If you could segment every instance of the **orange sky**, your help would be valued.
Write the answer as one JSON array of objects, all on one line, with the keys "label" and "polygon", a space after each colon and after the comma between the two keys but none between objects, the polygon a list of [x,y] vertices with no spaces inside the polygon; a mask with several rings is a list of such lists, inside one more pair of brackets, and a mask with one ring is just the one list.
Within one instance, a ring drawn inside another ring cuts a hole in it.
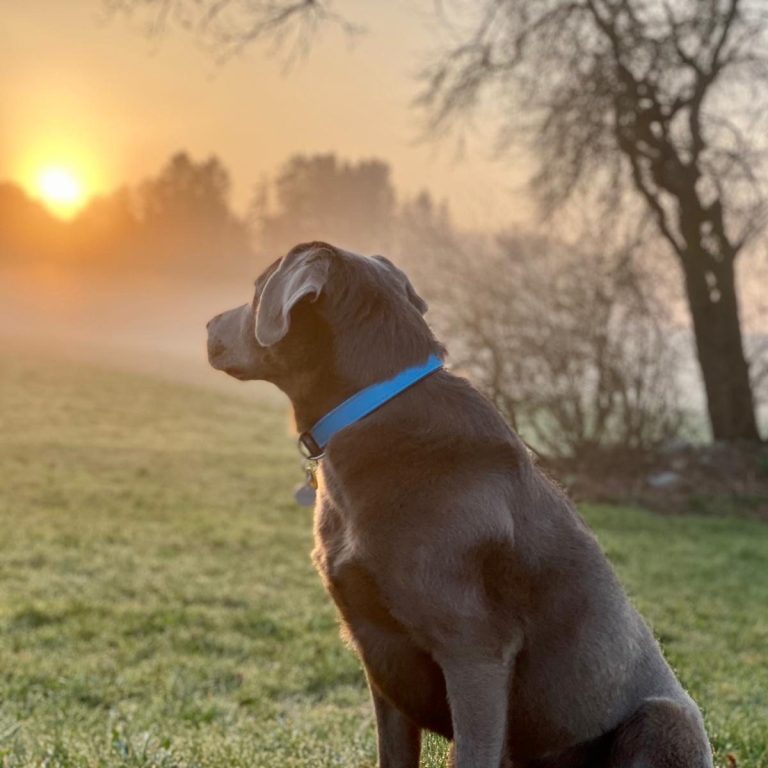
[{"label": "orange sky", "polygon": [[351,47],[336,29],[326,29],[307,60],[286,73],[266,48],[254,48],[222,67],[217,67],[198,41],[176,30],[158,44],[149,41],[123,20],[104,21],[101,0],[29,0],[4,3],[0,15],[0,176],[30,185],[41,164],[66,163],[79,173],[90,192],[102,192],[123,181],[133,182],[157,170],[173,150],[185,148],[198,157],[218,153],[233,174],[236,207],[243,208],[255,183],[293,153],[336,151],[346,158],[381,157],[392,162],[397,188],[409,194],[424,186],[449,199],[457,219],[463,224],[479,226],[518,222],[530,215],[518,161],[490,158],[491,131],[476,137],[463,159],[457,160],[451,145],[417,144],[418,115],[409,105],[418,88],[413,77],[435,41],[432,0],[348,1],[336,5],[348,18],[369,28]]}]

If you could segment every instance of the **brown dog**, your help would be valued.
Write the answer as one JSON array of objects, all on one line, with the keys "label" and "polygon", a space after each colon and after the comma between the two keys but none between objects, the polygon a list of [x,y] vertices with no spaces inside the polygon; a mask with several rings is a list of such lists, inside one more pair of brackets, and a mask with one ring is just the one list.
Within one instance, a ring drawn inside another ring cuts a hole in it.
[{"label": "brown dog", "polygon": [[[526,768],[708,768],[713,763],[699,710],[678,682],[644,622],[631,605],[594,537],[565,497],[534,467],[525,448],[493,408],[467,381],[441,369],[332,438],[320,463],[313,560],[339,609],[346,632],[364,663],[377,718],[379,761],[381,768],[417,768],[422,728],[452,739],[457,768],[498,768],[509,763]],[[271,380],[291,398],[299,431],[308,430],[326,413],[354,393],[444,351],[421,316],[427,308],[403,273],[382,257],[359,257],[324,243],[299,245],[259,277],[253,302],[215,317],[208,325],[210,364],[238,378]]]}]

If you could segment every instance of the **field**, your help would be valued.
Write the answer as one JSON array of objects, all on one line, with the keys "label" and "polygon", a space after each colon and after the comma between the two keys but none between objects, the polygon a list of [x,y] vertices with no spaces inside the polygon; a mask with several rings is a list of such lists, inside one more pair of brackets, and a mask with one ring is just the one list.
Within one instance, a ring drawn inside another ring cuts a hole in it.
[{"label": "field", "polygon": [[[0,365],[0,766],[129,766],[274,767],[373,766],[375,755],[373,723],[359,665],[338,638],[334,613],[309,562],[312,513],[293,504],[292,491],[301,475],[284,408],[233,395],[34,355],[2,353]],[[757,522],[711,517],[662,518],[640,510],[597,507],[583,510],[638,605],[651,622],[676,670],[704,709],[718,764],[768,768],[768,526]],[[441,766],[446,745],[430,739],[423,766]]]}]

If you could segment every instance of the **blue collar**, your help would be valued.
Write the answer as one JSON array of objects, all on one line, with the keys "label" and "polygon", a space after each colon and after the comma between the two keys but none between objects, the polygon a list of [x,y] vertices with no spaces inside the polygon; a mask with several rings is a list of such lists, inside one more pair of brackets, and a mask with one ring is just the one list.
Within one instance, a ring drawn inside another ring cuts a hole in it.
[{"label": "blue collar", "polygon": [[336,433],[362,419],[416,383],[442,367],[443,363],[436,355],[431,354],[425,363],[405,369],[390,379],[373,384],[351,396],[322,417],[310,430],[302,433],[298,439],[300,452],[308,459],[316,459],[323,455],[326,445]]}]

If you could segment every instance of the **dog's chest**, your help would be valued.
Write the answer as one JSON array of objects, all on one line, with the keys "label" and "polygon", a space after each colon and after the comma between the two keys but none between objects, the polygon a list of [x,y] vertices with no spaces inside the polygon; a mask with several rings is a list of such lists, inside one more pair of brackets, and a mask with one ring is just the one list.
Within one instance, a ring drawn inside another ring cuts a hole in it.
[{"label": "dog's chest", "polygon": [[316,509],[314,562],[330,595],[336,604],[343,620],[342,634],[350,641],[365,664],[368,679],[416,723],[450,738],[451,725],[444,680],[440,670],[429,654],[419,647],[407,629],[393,614],[390,602],[375,569],[378,559],[375,552],[369,551],[344,516],[330,505],[320,503]]},{"label": "dog's chest", "polygon": [[319,503],[316,509],[315,524],[315,547],[313,553],[313,560],[327,589],[353,633],[356,625],[370,623],[390,631],[400,631],[400,626],[389,610],[386,599],[371,567],[372,558],[354,524],[331,503],[326,500]]}]

